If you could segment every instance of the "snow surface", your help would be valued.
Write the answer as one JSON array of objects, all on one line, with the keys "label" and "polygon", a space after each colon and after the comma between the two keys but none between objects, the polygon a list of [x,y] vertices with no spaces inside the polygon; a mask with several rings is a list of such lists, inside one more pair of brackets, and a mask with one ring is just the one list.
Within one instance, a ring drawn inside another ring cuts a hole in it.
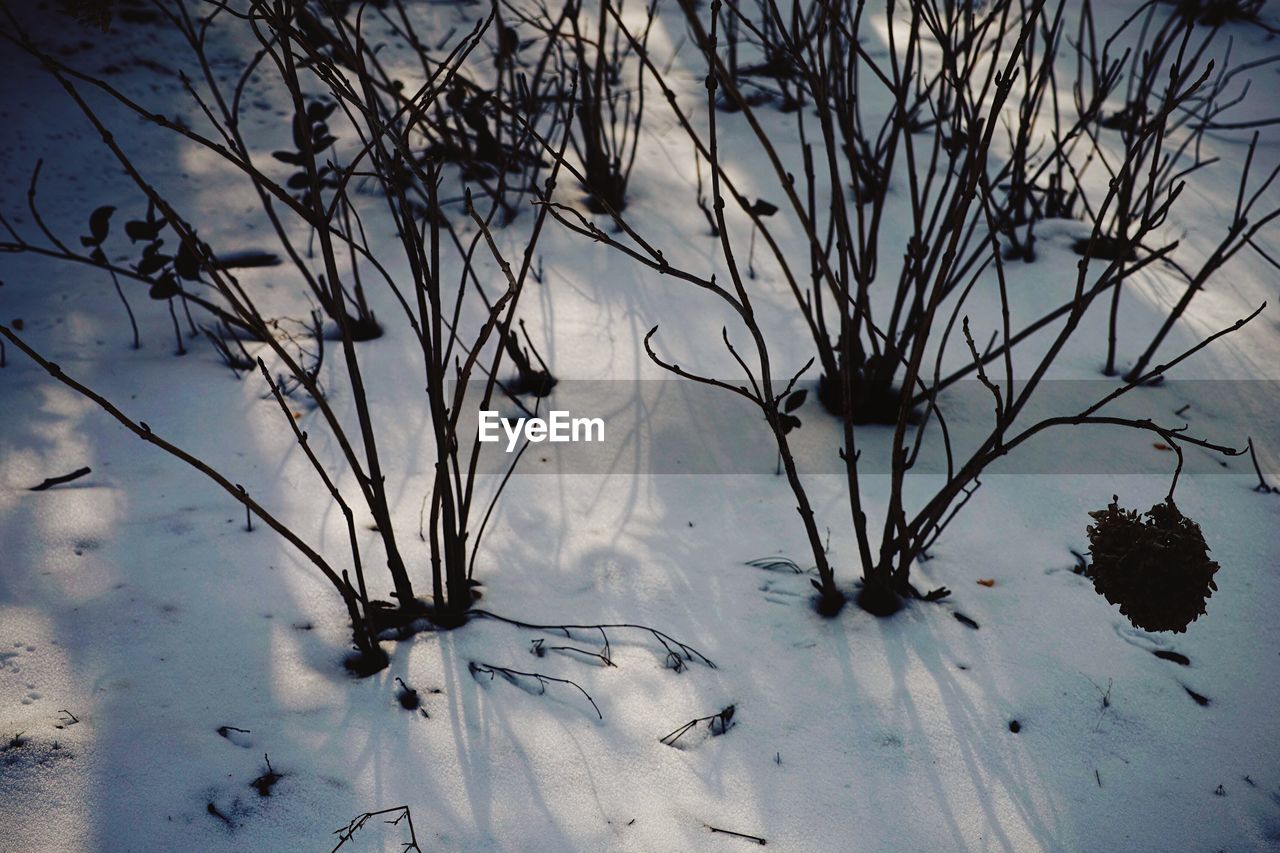
[{"label": "snow surface", "polygon": [[[992,475],[917,571],[920,587],[950,586],[952,597],[880,621],[850,606],[834,621],[813,613],[809,575],[746,566],[748,559],[784,554],[804,563],[805,544],[788,489],[765,452],[755,475],[649,475],[634,447],[605,474],[516,475],[502,499],[479,562],[487,610],[533,623],[643,622],[694,646],[717,664],[672,671],[661,647],[643,632],[610,631],[615,668],[569,652],[531,653],[532,640],[557,645],[556,635],[486,620],[388,645],[391,667],[362,681],[344,675],[345,614],[324,580],[268,530],[245,531],[242,511],[213,486],[128,433],[10,348],[0,379],[0,850],[329,850],[336,830],[361,812],[407,804],[424,850],[737,850],[754,845],[709,826],[761,837],[777,850],[1247,850],[1280,848],[1280,497],[1256,494],[1248,459],[1232,459],[1223,473],[1186,475],[1177,502],[1202,528],[1221,569],[1207,615],[1178,637],[1138,632],[1072,571],[1092,511],[1119,494],[1122,505],[1145,508],[1164,497],[1167,475]],[[3,258],[0,321],[23,320],[25,337],[68,372],[229,474],[323,550],[342,553],[346,529],[255,377],[234,381],[203,344],[175,359],[168,315],[136,291],[144,348],[134,351],[111,283],[94,270],[13,255]],[[655,323],[659,347],[681,364],[726,369],[717,334],[727,314],[705,293],[642,271],[620,256],[550,226],[540,245],[548,280],[527,292],[521,311],[555,374],[564,379],[664,378],[639,343]],[[138,195],[55,82],[8,48],[0,113],[0,208],[22,225],[29,170],[43,157],[42,199],[49,223],[70,240],[99,203],[136,211]],[[273,248],[250,188],[215,159],[96,100],[124,143],[217,247]],[[421,406],[408,331],[390,321],[386,338],[361,345],[404,549],[426,581],[426,547],[413,535],[433,453]],[[691,199],[694,172],[687,144],[656,98],[651,106],[628,211],[672,258],[714,270],[719,253]],[[151,66],[181,63],[182,46],[161,26],[139,24],[104,37],[61,23],[39,31],[75,61],[168,113],[200,121],[176,80]],[[1248,251],[1216,278],[1165,347],[1175,351],[1278,297],[1275,272]],[[1280,337],[1275,309],[1187,364],[1174,378],[1280,380]],[[1071,292],[1077,223],[1046,224],[1038,263],[1010,271],[1016,309],[1032,316]],[[806,480],[842,586],[851,590],[858,571],[842,477],[812,474]],[[1214,238],[1235,190],[1230,171],[1199,175],[1170,229],[1199,246]],[[1178,291],[1173,276],[1155,271],[1125,291],[1123,358],[1134,359]],[[798,368],[810,353],[781,283],[765,276],[757,284],[776,363]],[[766,198],[777,195],[739,117],[720,117],[734,177]],[[1054,367],[1058,379],[1097,379],[1105,324],[1100,311]],[[563,683],[540,692],[469,673],[473,661],[575,680],[600,708]],[[243,276],[279,314],[304,309],[285,266]],[[264,161],[289,128],[265,93],[251,115]],[[667,747],[661,736],[732,704],[734,724],[720,737],[699,729]],[[1261,68],[1242,116],[1274,113],[1275,68]],[[370,823],[351,849],[399,849],[404,827]],[[1231,27],[1238,61],[1276,52],[1261,31]],[[695,105],[701,64],[686,43],[672,72]],[[802,434],[833,449],[838,430],[809,402]],[[1227,168],[1242,160],[1247,136],[1221,133],[1210,139]],[[1146,453],[1160,472],[1169,454],[1099,436],[1099,454]],[[659,52],[676,46],[684,30],[673,8],[654,29]],[[29,486],[85,464],[93,475],[42,493]],[[466,5],[431,7],[444,29],[480,14]],[[1191,424],[1230,444],[1239,435],[1192,408]],[[1161,418],[1186,401],[1157,388],[1142,392]],[[397,704],[397,677],[420,692],[427,716]],[[231,75],[250,43],[227,40],[218,71]],[[1255,167],[1264,172],[1280,158],[1280,140],[1270,131]],[[1276,424],[1276,398],[1249,399],[1260,422]],[[269,762],[281,777],[266,797],[252,787]],[[888,483],[873,475],[864,482],[874,514]],[[372,293],[380,317],[397,317],[387,293]],[[1260,448],[1274,482],[1280,445]],[[569,644],[594,651],[601,639],[583,631]],[[1187,668],[1151,654],[1159,648],[1187,655]],[[994,329],[994,301],[973,322]],[[1112,24],[1134,4],[1104,13]],[[1274,230],[1261,243],[1280,252]]]}]

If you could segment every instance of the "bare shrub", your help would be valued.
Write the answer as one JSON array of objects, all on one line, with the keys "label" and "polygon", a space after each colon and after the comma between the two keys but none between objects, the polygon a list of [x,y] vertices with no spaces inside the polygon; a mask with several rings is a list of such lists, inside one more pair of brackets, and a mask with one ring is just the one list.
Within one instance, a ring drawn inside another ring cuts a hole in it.
[{"label": "bare shrub", "polygon": [[[1210,63],[1198,62],[1187,26],[1175,20],[1161,39],[1167,60],[1151,55],[1165,82],[1147,86],[1144,115],[1123,135],[1121,156],[1107,163],[1110,178],[1103,198],[1085,198],[1074,156],[1101,157],[1093,136],[1128,55],[1079,46],[1075,110],[1068,122],[1054,96],[1057,52],[1063,41],[1063,3],[1050,15],[1040,2],[888,4],[887,57],[872,57],[860,37],[871,9],[864,3],[820,2],[785,13],[775,2],[761,4],[762,25],[736,4],[681,5],[707,69],[706,130],[677,96],[654,58],[615,15],[711,176],[710,221],[731,284],[674,264],[615,211],[616,236],[564,205],[552,205],[560,223],[655,270],[710,291],[730,306],[751,337],[750,359],[739,354],[725,329],[721,338],[750,384],[704,375],[661,358],[646,337],[649,357],[671,372],[745,396],[761,409],[772,430],[818,568],[819,610],[835,613],[843,600],[789,447],[787,398],[807,365],[779,377],[756,316],[741,226],[727,220],[726,206],[761,239],[816,346],[820,399],[841,417],[850,514],[863,572],[859,603],[874,613],[891,614],[905,597],[939,598],[946,589],[921,594],[910,582],[910,570],[979,487],[987,466],[1050,426],[1111,425],[1153,431],[1175,450],[1181,441],[1229,454],[1240,452],[1149,421],[1112,417],[1099,410],[1256,316],[1257,312],[1153,369],[1144,358],[1118,390],[1079,412],[1029,422],[1024,413],[1045,375],[1096,300],[1132,275],[1170,258],[1178,241],[1160,241],[1160,229],[1185,185],[1186,171],[1167,150],[1171,135],[1190,127],[1177,144],[1189,149],[1223,91]],[[1033,223],[1078,209],[1090,224],[1071,299],[1018,329],[1012,325],[1005,265],[1010,259],[1033,260]],[[791,82],[796,133],[785,141],[765,129],[760,100],[741,91],[742,67],[735,71],[722,55],[719,32],[727,19],[736,20],[762,47],[768,72]],[[724,167],[717,133],[716,106],[732,102],[773,172],[779,205],[746,196]],[[993,396],[993,428],[975,447],[953,448],[938,396],[965,375],[975,375]],[[859,471],[863,450],[884,438],[888,426],[890,484],[878,535],[871,529]],[[946,482],[909,513],[904,488],[927,439],[945,446]],[[1000,311],[985,347],[976,339],[964,307],[981,284],[999,300]],[[1039,331],[1049,345],[1015,383],[1013,348]],[[971,361],[944,378],[941,360],[953,335],[961,336]],[[807,257],[776,236],[769,223],[781,217],[805,238]],[[1231,245],[1237,248],[1255,194],[1238,206]],[[1009,159],[998,158],[992,142],[1002,125],[1010,144]],[[891,202],[909,225],[905,234],[887,227]],[[888,105],[877,120],[866,105],[877,87]],[[794,171],[784,152],[799,143],[801,168]],[[1154,79],[1142,64],[1134,87]],[[895,251],[903,258],[897,270],[885,260]],[[1082,31],[1092,40],[1088,7]],[[1045,113],[1053,119],[1047,132],[1039,129]]]},{"label": "bare shrub", "polygon": [[[247,350],[228,339],[228,328],[259,344],[253,358],[299,445],[346,521],[350,550],[347,567],[319,553],[233,481],[120,412],[108,401],[61,372],[7,328],[0,331],[54,376],[94,401],[145,439],[209,476],[306,556],[338,590],[352,619],[358,671],[369,672],[385,664],[378,635],[425,616],[442,627],[461,624],[475,597],[468,558],[480,544],[473,530],[478,439],[458,432],[462,397],[472,376],[486,377],[482,408],[490,403],[546,212],[540,207],[526,233],[524,251],[514,267],[503,257],[488,224],[509,200],[499,187],[490,187],[488,207],[481,209],[464,186],[461,199],[471,235],[466,242],[448,216],[439,190],[447,178],[441,153],[414,148],[420,122],[457,87],[461,66],[492,31],[492,12],[440,59],[421,51],[423,79],[409,92],[377,69],[377,49],[361,35],[359,13],[299,2],[253,3],[245,13],[220,4],[198,18],[182,1],[162,8],[169,24],[182,34],[203,80],[182,79],[212,130],[211,136],[168,119],[93,75],[78,71],[35,44],[11,12],[5,38],[40,61],[66,91],[147,200],[147,251],[129,274],[187,305],[197,297],[183,295],[182,280],[207,289],[215,300],[200,298],[218,324],[208,330],[221,356],[236,369],[244,369]],[[292,269],[333,326],[324,332],[317,317],[297,335],[261,311],[232,268],[199,239],[194,224],[118,143],[85,91],[107,96],[143,119],[219,156],[252,187]],[[435,456],[429,503],[430,602],[419,599],[394,519],[387,483],[392,471],[379,451],[379,426],[365,384],[359,342],[381,334],[365,292],[375,285],[391,295],[419,349]],[[280,175],[255,165],[253,143],[244,137],[241,106],[256,74],[284,93],[293,107],[292,149],[276,152]],[[376,599],[367,580],[353,505],[336,485],[343,470],[353,474],[386,556],[394,605]],[[258,49],[231,86],[221,83],[212,69],[206,44],[213,25],[245,27],[257,40]],[[393,224],[408,282],[392,274],[390,257],[373,252],[364,221],[375,210],[355,192],[359,181]],[[340,450],[341,464],[333,467],[313,453],[308,433],[291,417],[285,394],[304,393],[314,407],[318,423]],[[341,419],[318,381],[325,333],[333,337],[356,423]],[[502,276],[498,295],[486,295],[476,271],[476,250],[483,244]],[[45,231],[52,246],[41,253],[126,275],[92,253],[83,258]],[[540,130],[565,127],[573,92],[560,90]],[[539,163],[525,160],[527,191],[548,200],[560,165],[551,163],[541,189],[531,184]],[[177,244],[175,254],[162,254],[159,233],[164,229]],[[14,251],[37,249],[13,233]],[[91,225],[92,251],[106,231]],[[403,26],[411,31],[407,10],[397,3]],[[296,241],[299,230],[310,234],[305,248]],[[562,134],[557,151],[562,155],[568,142]]]}]

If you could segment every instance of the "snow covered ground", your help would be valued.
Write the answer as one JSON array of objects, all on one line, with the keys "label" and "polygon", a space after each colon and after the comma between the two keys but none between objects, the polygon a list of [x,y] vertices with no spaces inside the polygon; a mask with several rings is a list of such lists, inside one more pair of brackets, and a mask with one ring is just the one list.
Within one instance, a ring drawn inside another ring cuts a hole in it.
[{"label": "snow covered ground", "polygon": [[[757,837],[778,850],[1280,850],[1280,496],[1259,494],[1247,456],[1218,467],[1190,451],[1177,505],[1201,526],[1221,568],[1207,614],[1179,636],[1139,632],[1074,571],[1089,516],[1112,498],[1141,510],[1164,498],[1173,461],[1144,438],[1099,434],[1091,473],[1041,475],[996,469],[917,571],[921,588],[950,587],[952,597],[879,620],[851,606],[829,621],[812,611],[810,575],[747,565],[754,558],[785,555],[807,566],[804,536],[769,449],[731,474],[652,473],[642,408],[619,421],[635,428],[607,469],[561,471],[534,452],[501,499],[477,567],[486,610],[528,623],[638,623],[664,631],[715,661],[674,671],[657,639],[641,630],[610,629],[613,666],[557,645],[599,651],[603,638],[585,630],[572,639],[487,619],[389,644],[390,668],[362,680],[343,673],[349,635],[340,603],[312,568],[211,484],[139,440],[10,348],[0,378],[0,850],[330,850],[337,830],[360,813],[408,805],[422,850],[743,850]],[[201,341],[178,359],[164,306],[134,295],[144,347],[131,350],[127,321],[110,281],[97,270],[12,254],[0,259],[0,319],[78,379],[234,478],[324,550],[345,549],[345,526],[256,376],[235,380]],[[547,277],[526,294],[522,315],[561,380],[665,379],[640,344],[655,323],[661,349],[679,363],[723,369],[723,307],[697,289],[644,272],[615,253],[550,226],[540,245]],[[0,111],[0,211],[31,232],[24,205],[32,167],[43,158],[41,201],[52,230],[73,240],[100,203],[138,214],[138,194],[57,84],[9,45]],[[1153,415],[1167,420],[1186,401],[1190,425],[1229,445],[1277,431],[1280,333],[1276,271],[1246,251],[1213,281],[1165,347],[1171,354],[1271,301],[1258,320],[1189,361],[1171,379],[1213,379],[1236,404],[1227,423],[1169,386],[1140,392]],[[251,190],[214,158],[101,103],[120,140],[193,217],[212,246],[274,249]],[[409,332],[389,321],[387,336],[362,346],[399,528],[415,532],[433,457]],[[687,145],[659,103],[650,108],[628,209],[673,257],[711,269],[719,256],[692,198],[693,168]],[[70,61],[191,124],[201,120],[171,73],[182,46],[157,22],[118,27],[109,37],[48,17],[37,33]],[[1228,171],[1196,176],[1170,230],[1207,245],[1226,219],[1247,134],[1211,136]],[[1073,223],[1046,224],[1037,263],[1010,271],[1016,307],[1032,313],[1060,302],[1074,285]],[[810,456],[809,492],[844,589],[859,575],[843,475]],[[1132,361],[1178,293],[1176,278],[1156,271],[1125,290],[1123,359]],[[763,322],[778,362],[795,369],[812,354],[780,282],[760,281]],[[1054,366],[1054,379],[1097,380],[1106,329],[1102,312]],[[733,171],[747,187],[767,173],[737,117],[721,116]],[[295,283],[283,266],[243,277],[275,311],[301,311]],[[839,429],[810,399],[800,434],[813,453],[835,452]],[[262,99],[250,114],[265,157],[289,129],[278,106]],[[352,838],[350,850],[400,849],[407,827],[372,821]],[[1262,67],[1240,116],[1275,114],[1276,66]],[[1278,52],[1262,30],[1232,25],[1236,62]],[[475,663],[575,681],[535,686],[473,672]],[[672,73],[696,99],[700,63],[686,45]],[[667,746],[662,736],[733,706],[723,735],[703,723]],[[675,9],[655,26],[655,43],[675,47],[684,28]],[[473,21],[479,7],[440,5],[441,31]],[[1256,170],[1280,161],[1280,135],[1264,129]],[[1258,448],[1268,477],[1280,480],[1280,438]],[[92,475],[43,492],[29,487],[84,465]],[[234,73],[247,45],[225,43],[219,72]],[[425,578],[427,545],[404,535],[407,554]],[[400,707],[400,681],[419,692],[423,711]],[[1139,454],[1148,473],[1105,473]],[[388,294],[372,293],[380,318],[396,316]],[[888,478],[870,475],[863,489],[883,497]],[[1280,253],[1275,229],[1259,244]]]}]

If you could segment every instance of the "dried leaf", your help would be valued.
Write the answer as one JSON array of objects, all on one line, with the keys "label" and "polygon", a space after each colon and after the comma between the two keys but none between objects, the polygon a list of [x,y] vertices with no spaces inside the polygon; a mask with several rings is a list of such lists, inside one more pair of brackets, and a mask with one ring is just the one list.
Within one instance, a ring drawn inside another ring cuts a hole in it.
[{"label": "dried leaf", "polygon": [[763,199],[757,199],[750,210],[756,215],[762,217],[768,217],[773,215],[778,212],[778,207]]},{"label": "dried leaf", "polygon": [[82,243],[87,246],[101,244],[108,235],[110,219],[116,208],[112,206],[101,206],[93,211],[89,218],[90,238],[91,242],[85,242],[85,238],[82,238]]}]

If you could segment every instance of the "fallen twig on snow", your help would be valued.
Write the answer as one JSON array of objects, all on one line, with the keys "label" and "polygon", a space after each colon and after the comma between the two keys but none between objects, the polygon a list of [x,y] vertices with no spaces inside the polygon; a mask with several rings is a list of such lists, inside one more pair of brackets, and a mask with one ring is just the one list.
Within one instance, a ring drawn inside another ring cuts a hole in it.
[{"label": "fallen twig on snow", "polygon": [[408,829],[410,838],[409,842],[403,842],[402,853],[413,851],[422,852],[418,844],[408,805],[403,805],[381,810],[363,813],[352,819],[346,827],[336,830],[334,834],[339,836],[339,842],[332,850],[336,851],[351,840],[354,833],[365,825],[372,818],[387,814],[397,813],[396,818],[384,822],[391,825],[398,825],[403,819]]},{"label": "fallen twig on snow", "polygon": [[724,829],[705,824],[708,829],[713,833],[723,834],[751,841],[763,846],[768,842],[762,837]]}]

